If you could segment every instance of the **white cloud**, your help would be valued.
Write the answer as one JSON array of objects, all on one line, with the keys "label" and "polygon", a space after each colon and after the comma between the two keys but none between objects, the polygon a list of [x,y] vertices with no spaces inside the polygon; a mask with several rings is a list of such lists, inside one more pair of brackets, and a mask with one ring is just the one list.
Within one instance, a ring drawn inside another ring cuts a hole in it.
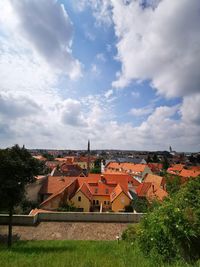
[{"label": "white cloud", "polygon": [[138,115],[138,117],[148,115],[152,113],[153,109],[152,107],[144,107],[142,108],[132,108],[129,113],[132,115],[137,117]]},{"label": "white cloud", "polygon": [[183,120],[187,125],[188,122],[189,126],[191,123],[194,124],[200,125],[200,94],[195,94],[197,95],[188,96],[184,98],[182,108],[181,106],[180,112],[182,116]]},{"label": "white cloud", "polygon": [[102,53],[98,53],[96,56],[97,59],[103,62],[106,62],[106,58],[104,54]]},{"label": "white cloud", "polygon": [[81,111],[81,104],[79,101],[71,99],[67,99],[61,103],[61,107],[59,104],[59,108],[61,108],[62,115],[62,120],[65,124],[73,126],[87,126],[86,121]]},{"label": "white cloud", "polygon": [[94,75],[99,76],[101,74],[101,70],[99,68],[96,64],[92,64],[91,67],[91,71]]},{"label": "white cloud", "polygon": [[[51,65],[54,70],[60,71],[66,73],[71,79],[75,79],[81,76],[81,64],[78,60],[73,58],[71,49],[72,43],[72,33],[73,29],[72,24],[68,15],[63,5],[53,0],[45,1],[47,0],[37,0],[29,1],[23,0],[19,1],[15,0],[10,0],[11,5],[13,9],[14,16],[18,18],[18,22],[15,30],[19,32],[20,36],[24,38],[28,42],[30,46],[33,51],[38,53],[45,59],[47,63]],[[4,3],[4,5],[9,5],[9,3]]]},{"label": "white cloud", "polygon": [[139,98],[140,97],[140,93],[138,92],[133,91],[132,93],[131,91],[131,95],[134,97],[132,98]]},{"label": "white cloud", "polygon": [[113,90],[111,89],[107,91],[106,92],[104,95],[106,98],[110,98],[113,94]]},{"label": "white cloud", "polygon": [[96,22],[96,26],[103,26],[101,25],[111,26],[112,22],[112,11],[110,7],[110,0],[81,0],[77,1],[73,1],[73,4],[76,9],[80,12],[81,12],[87,8],[90,7],[92,10],[94,18],[95,16]]},{"label": "white cloud", "polygon": [[155,9],[149,8],[142,9],[137,0],[132,2],[126,6],[123,1],[112,1],[113,11],[113,18],[116,36],[118,37],[117,50],[118,50],[117,59],[123,64],[119,78],[112,85],[116,87],[125,87],[132,81],[137,79],[144,80],[148,79],[152,80],[152,86],[155,87],[159,94],[169,97],[184,96],[192,93],[199,92],[200,76],[199,77],[200,61],[200,54],[199,50],[200,44],[200,30],[199,26],[200,20],[199,14],[200,2],[195,0],[190,1],[186,0],[178,1],[162,0]]}]

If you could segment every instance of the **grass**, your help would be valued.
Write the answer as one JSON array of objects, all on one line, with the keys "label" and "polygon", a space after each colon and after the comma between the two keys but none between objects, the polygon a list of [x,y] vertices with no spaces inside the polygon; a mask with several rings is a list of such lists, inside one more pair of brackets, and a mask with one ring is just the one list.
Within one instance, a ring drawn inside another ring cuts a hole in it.
[{"label": "grass", "polygon": [[[5,245],[0,245],[0,266],[6,267],[11,266],[20,267],[35,266],[39,267],[43,266],[48,267],[77,267],[133,267],[160,266],[165,267],[169,266],[176,267],[188,267],[189,265],[183,262],[178,262],[172,265],[165,265],[153,262],[143,256],[137,247],[123,241],[118,242],[116,241],[19,241],[13,244],[12,248],[8,250]],[[200,262],[192,266],[194,267],[200,266]]]}]

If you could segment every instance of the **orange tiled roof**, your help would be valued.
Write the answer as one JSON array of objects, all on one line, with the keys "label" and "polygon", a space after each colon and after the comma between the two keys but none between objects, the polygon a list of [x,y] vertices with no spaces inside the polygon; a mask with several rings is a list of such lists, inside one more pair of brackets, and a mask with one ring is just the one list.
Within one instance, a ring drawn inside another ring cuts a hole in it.
[{"label": "orange tiled roof", "polygon": [[124,190],[128,191],[128,181],[132,179],[132,177],[128,174],[124,174],[120,173],[116,174],[109,174],[106,173],[102,174],[89,174],[89,176],[85,178],[84,176],[82,179],[86,179],[86,181],[91,182],[91,181],[96,182],[97,182],[102,179],[100,178],[105,178],[107,183],[112,183],[117,185],[119,183],[124,189]]},{"label": "orange tiled roof", "polygon": [[180,176],[185,177],[196,177],[200,175],[200,171],[190,170],[184,169],[180,172]]},{"label": "orange tiled roof", "polygon": [[188,168],[191,170],[196,171],[200,171],[200,166],[192,166]]},{"label": "orange tiled roof", "polygon": [[76,177],[69,177],[57,176],[51,177],[53,176],[48,176],[46,181],[44,183],[39,193],[42,194],[54,194],[60,190],[71,184],[71,183],[77,179]]},{"label": "orange tiled roof", "polygon": [[152,186],[149,191],[148,189],[147,196],[147,198],[149,201],[153,201],[151,200],[156,199],[162,201],[164,198],[168,196],[168,193],[164,190],[161,188],[155,188],[154,190]]},{"label": "orange tiled roof", "polygon": [[176,173],[181,171],[184,167],[184,165],[182,164],[176,164],[172,166],[167,169],[167,172],[171,173],[175,172]]},{"label": "orange tiled roof", "polygon": [[113,162],[109,162],[105,168],[107,172],[107,170],[112,170],[122,172],[129,172],[138,173],[142,173],[148,165],[146,164],[142,164],[126,163],[121,163]]},{"label": "orange tiled roof", "polygon": [[160,187],[161,187],[161,186],[163,183],[164,178],[160,176],[152,174],[147,174],[144,179],[144,182],[148,182],[152,183],[157,186]]},{"label": "orange tiled roof", "polygon": [[148,191],[151,186],[151,183],[149,182],[144,182],[142,183],[137,187],[136,192],[139,197],[144,197],[146,196]]},{"label": "orange tiled roof", "polygon": [[143,182],[141,185],[140,184],[136,190],[137,195],[140,197],[145,197],[150,201],[154,200],[152,199],[164,200],[162,199],[168,195],[168,193],[166,191],[159,187],[155,185],[150,182]]},{"label": "orange tiled roof", "polygon": [[161,163],[148,163],[148,167],[150,168],[152,172],[158,172],[163,169],[163,164]]},{"label": "orange tiled roof", "polygon": [[127,192],[124,190],[123,189],[120,185],[121,184],[117,184],[117,185],[114,189],[110,195],[110,201],[112,202],[123,192],[127,197],[131,199]]},{"label": "orange tiled roof", "polygon": [[65,190],[72,184],[77,180],[75,178],[75,180],[63,187],[59,190],[52,194],[45,200],[40,204],[41,207],[45,204],[47,203],[51,200],[59,196],[64,194]]},{"label": "orange tiled roof", "polygon": [[92,200],[93,196],[88,185],[85,183],[83,183],[79,189],[78,188],[77,192],[80,191],[90,200]]}]

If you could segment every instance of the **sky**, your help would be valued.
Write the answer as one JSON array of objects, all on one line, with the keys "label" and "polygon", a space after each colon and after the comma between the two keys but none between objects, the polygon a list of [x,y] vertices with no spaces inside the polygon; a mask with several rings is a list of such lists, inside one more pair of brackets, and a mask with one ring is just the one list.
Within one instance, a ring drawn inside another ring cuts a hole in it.
[{"label": "sky", "polygon": [[7,147],[15,144],[24,145],[29,148],[68,149],[87,149],[87,139],[91,140],[91,149],[157,150],[169,150],[169,146],[178,151],[200,152],[200,0],[184,0],[178,1],[162,0],[21,0],[0,0],[0,147]]}]

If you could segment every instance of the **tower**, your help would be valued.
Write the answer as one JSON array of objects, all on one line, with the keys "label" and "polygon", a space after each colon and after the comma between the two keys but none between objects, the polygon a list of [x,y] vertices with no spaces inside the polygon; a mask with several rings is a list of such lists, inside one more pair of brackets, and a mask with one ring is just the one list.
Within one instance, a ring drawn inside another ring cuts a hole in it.
[{"label": "tower", "polygon": [[90,140],[88,140],[88,144],[87,155],[87,176],[89,174],[90,170]]}]

